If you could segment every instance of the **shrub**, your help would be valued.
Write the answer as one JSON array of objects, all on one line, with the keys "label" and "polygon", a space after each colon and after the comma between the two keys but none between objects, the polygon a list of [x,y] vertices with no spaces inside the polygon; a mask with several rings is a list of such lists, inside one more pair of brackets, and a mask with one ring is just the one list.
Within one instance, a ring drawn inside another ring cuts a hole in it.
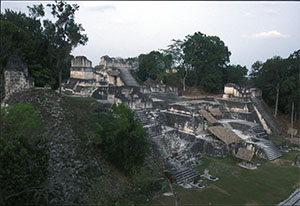
[{"label": "shrub", "polygon": [[34,107],[30,104],[20,103],[22,104],[13,105],[1,110],[1,119],[0,126],[1,126],[0,143],[0,201],[7,205],[14,205],[18,204],[23,205],[43,204],[43,200],[38,198],[41,193],[40,185],[47,179],[47,170],[48,162],[46,138],[40,135],[44,128],[41,119],[34,113]]},{"label": "shrub", "polygon": [[122,170],[129,173],[142,166],[145,158],[149,149],[149,144],[147,140],[147,134],[144,130],[142,126],[138,121],[134,119],[134,112],[127,107],[127,106],[123,104],[118,104],[120,105],[114,106],[113,110],[106,113],[100,113],[97,122],[97,126],[96,130],[97,138],[95,144],[99,146],[106,157],[110,161]]}]

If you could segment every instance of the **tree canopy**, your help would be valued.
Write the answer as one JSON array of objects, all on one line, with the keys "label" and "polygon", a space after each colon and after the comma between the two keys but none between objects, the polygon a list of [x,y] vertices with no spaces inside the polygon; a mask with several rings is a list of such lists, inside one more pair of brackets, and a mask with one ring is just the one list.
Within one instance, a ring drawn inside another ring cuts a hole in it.
[{"label": "tree canopy", "polygon": [[49,85],[55,89],[59,86],[61,80],[69,77],[70,62],[71,58],[70,54],[71,50],[79,44],[85,44],[87,41],[87,36],[81,33],[84,31],[81,25],[76,23],[74,17],[75,13],[79,8],[77,4],[71,5],[63,1],[56,1],[55,3],[46,5],[51,8],[51,13],[54,17],[55,23],[48,19],[42,20],[42,18],[45,14],[44,8],[42,4],[36,5],[32,7],[28,7],[30,12],[30,16],[20,12],[16,12],[6,9],[5,12],[0,14],[1,32],[1,37],[0,41],[1,51],[0,63],[1,69],[1,76],[3,76],[3,71],[7,63],[8,59],[11,55],[17,55],[27,64],[28,68],[29,74],[34,80],[36,86],[42,86]]},{"label": "tree canopy", "polygon": [[[51,46],[49,41],[45,37],[43,33],[43,29],[40,23],[37,19],[26,16],[24,13],[19,12],[19,13],[6,9],[4,13],[0,15],[1,23],[1,69],[3,70],[7,63],[9,57],[13,55],[19,56],[28,66],[29,75],[34,79],[36,86],[43,86],[47,84],[53,87],[57,87],[57,79],[55,75],[56,73],[53,64],[54,62],[49,57],[53,55],[49,52]],[[64,71],[65,70],[70,68],[63,67]]]},{"label": "tree canopy", "polygon": [[[246,84],[248,80],[246,76],[248,71],[246,67],[239,65],[229,65],[229,58],[231,54],[224,42],[218,36],[209,36],[200,32],[197,32],[192,35],[188,35],[182,40],[172,40],[172,44],[168,45],[167,49],[161,49],[162,53],[153,51],[148,54],[143,54],[138,57],[139,66],[136,72],[139,78],[144,81],[148,78],[155,80],[162,80],[166,83],[170,84],[174,86],[180,82],[184,92],[187,86],[195,86],[200,88],[209,92],[221,92],[224,84],[229,83]],[[170,71],[176,71],[176,73],[166,73],[167,69]]]},{"label": "tree canopy", "polygon": [[114,106],[113,110],[106,113],[103,112],[99,114],[95,130],[97,135],[94,140],[95,144],[100,147],[101,150],[108,160],[113,163],[122,170],[128,173],[134,172],[134,171],[142,166],[145,158],[149,150],[149,144],[147,140],[147,134],[140,123],[134,118],[134,111],[130,110],[127,105],[123,104],[119,104]]},{"label": "tree canopy", "polygon": [[229,58],[231,54],[223,41],[219,37],[215,36],[208,36],[200,32],[197,32],[192,35],[188,35],[184,41],[183,47],[184,55],[184,61],[192,65],[195,78],[195,86],[199,86],[204,89],[211,92],[219,90],[223,87],[222,80],[223,70],[229,62]]},{"label": "tree canopy", "polygon": [[179,75],[181,80],[183,92],[184,91],[186,90],[186,79],[189,72],[192,68],[192,65],[188,63],[185,62],[184,57],[185,57],[184,48],[185,45],[183,44],[184,42],[180,40],[176,40],[172,39],[173,43],[169,45],[167,49],[162,51],[167,55],[170,55],[172,58],[172,68],[176,69]]},{"label": "tree canopy", "polygon": [[275,106],[275,112],[277,108],[284,113],[290,113],[292,105],[293,103],[297,112],[300,112],[299,109],[300,87],[299,83],[300,79],[299,77],[300,69],[299,67],[300,63],[300,50],[293,52],[288,58],[282,58],[278,56],[274,56],[274,57],[266,60],[266,62],[261,62],[257,61],[252,65],[252,69],[250,74],[250,78],[252,85],[261,89],[262,89],[263,97],[269,106]]},{"label": "tree canopy", "polygon": [[0,109],[1,114],[0,129],[1,130],[0,137],[0,202],[6,205],[16,205],[22,203],[24,205],[43,205],[45,204],[41,185],[47,178],[48,155],[47,154],[47,139],[40,134],[44,131],[44,125],[41,120],[36,114],[32,104],[21,103]]},{"label": "tree canopy", "polygon": [[147,80],[148,79],[157,80],[159,76],[163,74],[166,70],[171,68],[171,62],[172,60],[170,55],[165,55],[158,51],[151,51],[150,53],[146,54],[142,54],[138,56],[138,67],[136,72],[139,79],[143,81]]},{"label": "tree canopy", "polygon": [[[50,19],[43,20],[44,33],[51,45],[54,50],[56,51],[54,56],[56,68],[59,74],[59,88],[61,92],[62,72],[62,67],[66,62],[67,58],[70,54],[71,50],[80,44],[85,45],[88,39],[86,34],[81,34],[84,30],[81,24],[75,23],[75,13],[80,7],[76,4],[71,5],[61,0],[59,1],[55,0],[55,4],[46,4],[51,9],[51,13],[56,22],[52,22]],[[33,7],[28,7],[31,13],[34,18],[41,17],[45,16],[44,8],[42,4],[38,5],[34,5]]]},{"label": "tree canopy", "polygon": [[248,80],[246,76],[248,71],[246,67],[245,66],[237,65],[228,65],[225,69],[224,67],[223,78],[223,83],[234,83],[239,85],[244,86],[248,83]]}]

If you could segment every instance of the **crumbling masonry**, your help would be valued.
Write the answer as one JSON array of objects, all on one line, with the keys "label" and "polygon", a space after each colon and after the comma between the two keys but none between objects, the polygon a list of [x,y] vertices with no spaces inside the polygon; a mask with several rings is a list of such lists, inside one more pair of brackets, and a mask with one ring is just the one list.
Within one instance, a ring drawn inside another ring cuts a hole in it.
[{"label": "crumbling masonry", "polygon": [[91,96],[104,103],[125,103],[131,108],[135,110],[136,118],[143,124],[146,131],[151,135],[153,143],[153,152],[163,157],[166,161],[166,166],[174,177],[177,183],[198,177],[199,173],[190,167],[197,164],[197,157],[203,154],[218,157],[227,157],[230,153],[243,160],[251,161],[253,156],[274,160],[282,155],[275,145],[268,138],[267,133],[281,134],[281,130],[266,108],[261,96],[261,90],[254,88],[242,88],[234,84],[227,84],[224,88],[224,94],[222,98],[188,98],[178,95],[178,89],[160,84],[147,84],[140,86],[130,73],[131,68],[124,60],[112,58],[106,56],[101,58],[98,69],[92,70],[90,61],[83,57],[77,57],[72,61],[71,78],[63,85],[65,93],[78,95]]}]

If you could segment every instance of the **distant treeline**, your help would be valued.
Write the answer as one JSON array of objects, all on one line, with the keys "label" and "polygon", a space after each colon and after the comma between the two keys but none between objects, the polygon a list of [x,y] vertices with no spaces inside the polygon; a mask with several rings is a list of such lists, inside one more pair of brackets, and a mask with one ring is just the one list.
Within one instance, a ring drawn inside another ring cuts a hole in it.
[{"label": "distant treeline", "polygon": [[197,32],[192,35],[186,36],[184,40],[172,40],[172,44],[166,49],[158,51],[152,51],[147,54],[142,54],[134,59],[137,63],[136,74],[139,79],[143,81],[149,79],[178,87],[185,91],[186,87],[197,87],[208,92],[215,93],[222,93],[224,84],[229,83],[235,83],[241,86],[250,87],[257,87],[262,89],[264,99],[270,106],[275,108],[275,117],[278,110],[284,113],[291,113],[292,107],[294,107],[294,114],[300,113],[300,86],[299,82],[300,68],[300,50],[294,52],[286,59],[276,56],[263,62],[258,61],[253,64],[249,72],[245,66],[230,64],[229,58],[231,54],[224,42],[218,36],[208,36],[200,32]]}]

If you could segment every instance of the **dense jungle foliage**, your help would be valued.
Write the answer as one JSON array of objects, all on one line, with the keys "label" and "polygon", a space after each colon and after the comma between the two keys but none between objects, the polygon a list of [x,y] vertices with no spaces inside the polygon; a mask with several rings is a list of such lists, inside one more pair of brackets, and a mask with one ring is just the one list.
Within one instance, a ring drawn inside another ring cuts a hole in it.
[{"label": "dense jungle foliage", "polygon": [[134,112],[127,105],[123,104],[119,104],[114,106],[112,111],[103,112],[98,115],[95,126],[95,136],[93,141],[97,147],[99,147],[107,159],[113,163],[122,170],[127,173],[132,173],[139,169],[139,168],[143,166],[144,160],[149,150],[150,145],[147,139],[147,134],[140,123],[134,118]]},{"label": "dense jungle foliage", "polygon": [[0,140],[0,202],[5,203],[5,205],[16,205],[22,203],[24,205],[28,205],[43,204],[44,199],[41,185],[47,178],[48,155],[47,154],[47,138],[41,134],[45,129],[41,119],[35,112],[33,105],[28,103],[21,103],[2,109],[1,108],[0,131],[1,129]]},{"label": "dense jungle foliage", "polygon": [[3,71],[10,56],[15,55],[19,56],[28,66],[29,75],[33,78],[36,86],[43,86],[48,85],[55,89],[57,89],[61,82],[61,80],[69,77],[70,63],[72,57],[70,54],[71,50],[79,44],[84,45],[87,41],[87,36],[81,32],[84,30],[80,24],[75,23],[75,13],[79,8],[77,4],[71,5],[63,1],[55,1],[55,4],[47,4],[47,7],[51,8],[51,13],[55,21],[43,18],[45,14],[45,10],[42,4],[33,6],[32,8],[28,7],[30,12],[30,16],[20,12],[17,12],[7,9],[0,15],[1,31],[1,37],[0,41],[1,49],[1,53],[0,62],[1,70],[0,74],[3,75]]}]

